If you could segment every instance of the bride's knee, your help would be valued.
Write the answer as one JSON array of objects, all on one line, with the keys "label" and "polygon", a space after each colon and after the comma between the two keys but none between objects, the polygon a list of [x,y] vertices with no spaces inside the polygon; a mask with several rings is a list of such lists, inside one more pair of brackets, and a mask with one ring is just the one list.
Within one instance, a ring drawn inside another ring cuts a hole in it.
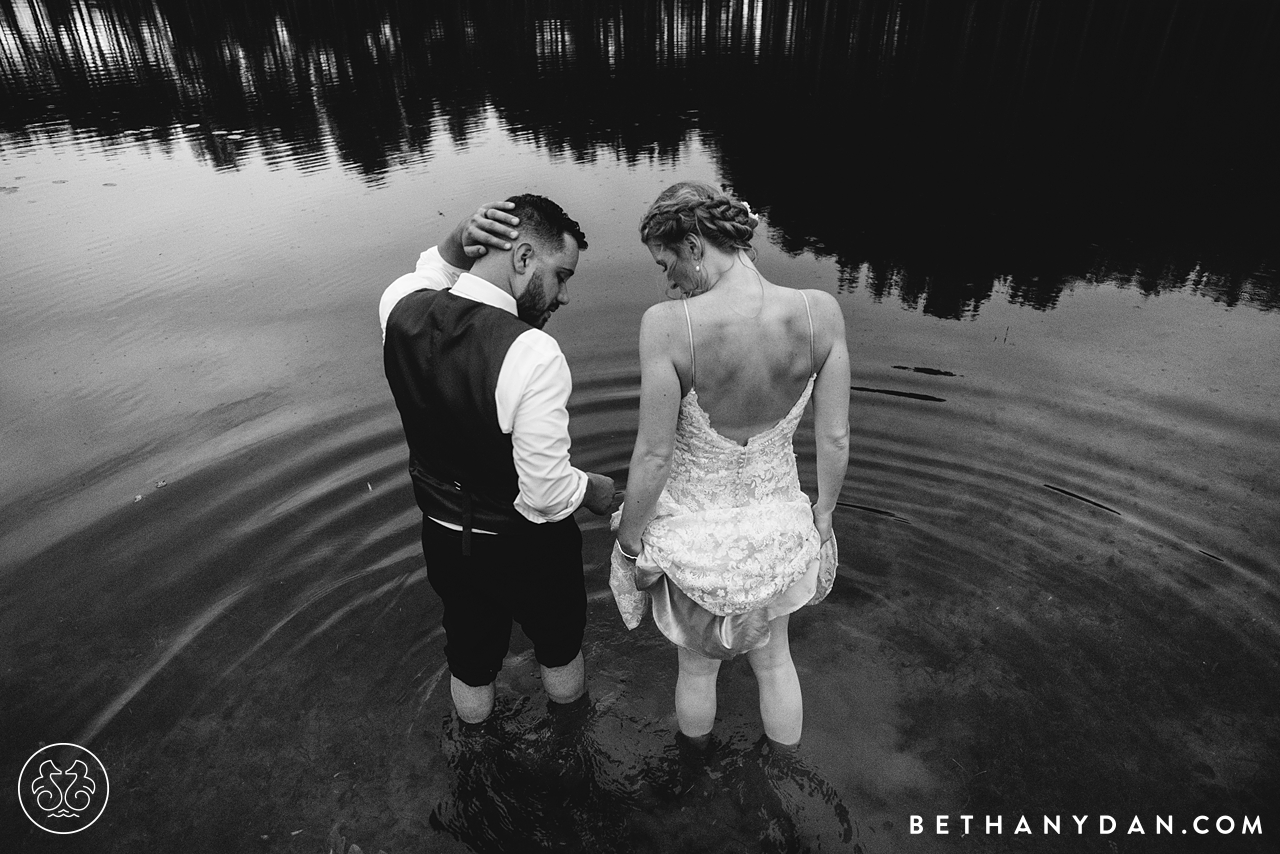
[{"label": "bride's knee", "polygon": [[770,624],[770,639],[766,645],[747,653],[748,660],[754,672],[758,674],[794,667],[789,648],[789,640],[787,630],[787,615],[774,619]]},{"label": "bride's knee", "polygon": [[747,654],[748,661],[753,671],[757,676],[775,673],[781,670],[794,670],[794,664],[790,653],[788,644],[784,641],[780,643],[771,643]]},{"label": "bride's knee", "polygon": [[689,677],[699,677],[703,678],[717,676],[720,665],[720,660],[710,658],[680,647],[678,648],[679,656],[679,669],[681,674]]}]

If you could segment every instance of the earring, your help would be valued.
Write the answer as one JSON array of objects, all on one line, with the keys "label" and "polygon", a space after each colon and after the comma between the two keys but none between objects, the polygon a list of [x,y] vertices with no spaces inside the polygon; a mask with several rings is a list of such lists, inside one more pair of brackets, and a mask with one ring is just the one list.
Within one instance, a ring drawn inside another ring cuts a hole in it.
[{"label": "earring", "polygon": [[699,263],[697,266],[696,264],[695,270],[696,272],[700,272],[701,270],[701,266]]}]

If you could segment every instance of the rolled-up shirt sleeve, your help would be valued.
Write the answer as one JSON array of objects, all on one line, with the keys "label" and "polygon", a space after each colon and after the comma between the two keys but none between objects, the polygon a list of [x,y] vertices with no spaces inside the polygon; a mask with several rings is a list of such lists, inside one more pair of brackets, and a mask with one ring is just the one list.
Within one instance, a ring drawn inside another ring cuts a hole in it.
[{"label": "rolled-up shirt sleeve", "polygon": [[519,491],[513,506],[522,516],[536,523],[560,521],[581,506],[587,485],[587,475],[571,465],[567,404],[572,388],[571,375],[566,361],[554,339],[539,330],[530,330],[515,340],[507,354],[500,372],[495,396],[500,427],[512,437],[513,459],[517,474]]},{"label": "rolled-up shirt sleeve", "polygon": [[419,290],[428,289],[439,290],[451,287],[465,270],[447,263],[440,254],[437,247],[432,247],[420,254],[415,271],[399,277],[384,291],[379,303],[379,316],[384,343],[386,335],[386,327],[389,315],[399,300],[408,294]]}]

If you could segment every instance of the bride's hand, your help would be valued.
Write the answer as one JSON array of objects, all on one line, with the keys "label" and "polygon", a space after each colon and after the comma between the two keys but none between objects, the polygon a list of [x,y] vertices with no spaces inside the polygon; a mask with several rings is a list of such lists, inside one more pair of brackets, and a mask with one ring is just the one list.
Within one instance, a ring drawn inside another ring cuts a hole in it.
[{"label": "bride's hand", "polygon": [[825,543],[833,536],[832,517],[832,513],[822,513],[817,510],[816,506],[812,508],[814,524],[817,529],[820,536],[820,542]]}]

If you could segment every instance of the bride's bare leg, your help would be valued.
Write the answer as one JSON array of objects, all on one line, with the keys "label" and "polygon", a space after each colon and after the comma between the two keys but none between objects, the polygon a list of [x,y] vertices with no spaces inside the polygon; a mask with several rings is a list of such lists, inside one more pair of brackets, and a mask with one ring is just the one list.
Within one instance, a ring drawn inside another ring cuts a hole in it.
[{"label": "bride's bare leg", "polygon": [[713,728],[717,709],[716,684],[720,662],[677,646],[679,660],[679,672],[675,693],[676,716],[680,732],[692,739],[707,735]]},{"label": "bride's bare leg", "polygon": [[803,713],[802,698],[798,676],[789,649],[787,630],[789,615],[783,615],[770,621],[770,640],[765,646],[747,653],[748,660],[758,681],[760,708],[765,733],[770,739],[783,745],[794,745],[801,739]]}]

